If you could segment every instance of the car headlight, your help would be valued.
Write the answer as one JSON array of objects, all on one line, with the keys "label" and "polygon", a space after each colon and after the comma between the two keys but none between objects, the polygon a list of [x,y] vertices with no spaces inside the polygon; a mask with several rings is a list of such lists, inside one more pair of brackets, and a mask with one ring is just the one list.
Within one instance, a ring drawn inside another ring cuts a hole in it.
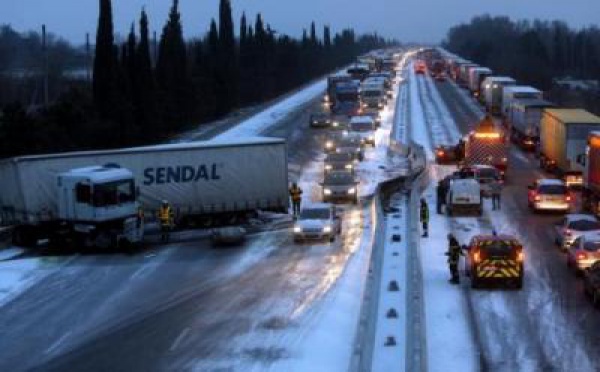
[{"label": "car headlight", "polygon": [[361,147],[357,147],[356,150],[358,152],[360,152],[362,150]]},{"label": "car headlight", "polygon": [[353,165],[351,164],[346,164],[345,167],[347,169],[352,169],[353,167]]},{"label": "car headlight", "polygon": [[385,106],[381,103],[377,106],[379,106],[379,108],[383,108]]},{"label": "car headlight", "polygon": [[323,232],[326,233],[330,233],[332,231],[331,226],[326,226],[323,228]]},{"label": "car headlight", "polygon": [[356,193],[356,189],[354,188],[350,188],[352,189],[349,189],[347,193],[349,194],[353,194]]},{"label": "car headlight", "polygon": [[325,168],[327,170],[331,170],[332,169],[332,165],[326,165]]},{"label": "car headlight", "polygon": [[374,141],[374,137],[375,136],[371,135],[367,138],[371,141]]},{"label": "car headlight", "polygon": [[300,233],[302,232],[302,228],[299,226],[294,226],[293,230],[295,234],[296,233]]},{"label": "car headlight", "polygon": [[333,147],[333,142],[331,141],[326,142],[326,145],[325,145],[328,149]]},{"label": "car headlight", "polygon": [[331,195],[332,191],[329,189],[324,189],[324,194],[327,195]]}]

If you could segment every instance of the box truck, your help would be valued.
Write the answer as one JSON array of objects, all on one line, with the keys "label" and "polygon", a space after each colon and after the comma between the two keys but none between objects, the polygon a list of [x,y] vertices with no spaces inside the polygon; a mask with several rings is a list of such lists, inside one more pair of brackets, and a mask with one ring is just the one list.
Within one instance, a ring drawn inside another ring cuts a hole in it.
[{"label": "box truck", "polygon": [[475,97],[479,97],[481,84],[485,78],[492,75],[492,70],[488,68],[484,67],[477,67],[469,70],[469,74],[468,87],[470,91]]},{"label": "box truck", "polygon": [[543,112],[540,128],[540,142],[539,147],[540,167],[545,170],[554,172],[563,179],[568,186],[581,186],[583,182],[583,166],[577,161],[585,153],[588,139],[589,132],[600,130],[600,117],[594,115],[583,109],[566,109],[546,108]]},{"label": "box truck", "polygon": [[189,222],[209,226],[222,219],[229,221],[246,216],[258,210],[285,212],[288,207],[287,149],[285,140],[274,138],[246,138],[241,140],[220,140],[119,149],[17,157],[0,162],[0,209],[3,221],[9,221],[16,226],[16,239],[27,238],[30,246],[39,239],[60,239],[74,236],[88,243],[114,243],[116,239],[126,241],[126,235],[137,223],[137,206],[143,207],[147,216],[159,209],[162,200],[167,200],[173,208],[176,222],[182,224]]},{"label": "box truck", "polygon": [[508,114],[508,110],[513,100],[518,99],[542,99],[543,97],[542,92],[539,90],[530,86],[516,86],[508,86],[503,89],[502,110],[502,114],[505,118]]},{"label": "box truck", "polygon": [[539,142],[540,124],[542,117],[542,113],[544,109],[554,107],[554,104],[541,99],[514,99],[510,105],[506,119],[511,135],[512,140],[522,148],[528,151],[534,151],[537,147]]},{"label": "box truck", "polygon": [[584,173],[582,196],[582,205],[584,209],[593,213],[598,217],[600,217],[600,131],[593,131],[588,134],[586,154],[583,157]]},{"label": "box truck", "polygon": [[516,81],[510,77],[500,76],[489,76],[482,82],[482,93],[487,111],[493,115],[500,115],[502,110],[503,90],[506,87],[516,85]]}]

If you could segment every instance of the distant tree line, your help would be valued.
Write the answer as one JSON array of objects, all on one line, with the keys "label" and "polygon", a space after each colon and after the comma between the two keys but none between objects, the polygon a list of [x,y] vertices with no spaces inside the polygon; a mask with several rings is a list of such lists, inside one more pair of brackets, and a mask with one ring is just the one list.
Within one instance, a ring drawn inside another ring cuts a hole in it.
[{"label": "distant tree line", "polygon": [[468,24],[462,24],[449,29],[444,45],[447,49],[463,57],[490,68],[496,73],[509,75],[520,82],[533,85],[546,91],[552,87],[552,78],[568,76],[580,79],[600,79],[600,28],[590,27],[577,30],[569,28],[567,24],[561,21],[513,21],[506,17],[493,17],[485,15],[473,18]]},{"label": "distant tree line", "polygon": [[300,40],[278,33],[258,14],[252,22],[244,13],[240,20],[237,38],[229,0],[220,0],[218,23],[213,19],[207,32],[203,37],[188,42],[184,40],[178,1],[174,0],[160,37],[156,61],[151,56],[148,17],[143,9],[138,24],[132,24],[126,42],[115,43],[111,0],[99,0],[100,10],[96,40],[92,88],[77,88],[63,94],[52,106],[31,114],[19,103],[4,106],[0,122],[1,157],[33,153],[139,145],[164,140],[173,134],[224,115],[239,107],[264,102],[352,61],[358,55],[368,50],[385,46],[385,40],[375,34],[357,37],[352,29],[346,29],[333,35],[328,25],[318,32],[314,21]]}]

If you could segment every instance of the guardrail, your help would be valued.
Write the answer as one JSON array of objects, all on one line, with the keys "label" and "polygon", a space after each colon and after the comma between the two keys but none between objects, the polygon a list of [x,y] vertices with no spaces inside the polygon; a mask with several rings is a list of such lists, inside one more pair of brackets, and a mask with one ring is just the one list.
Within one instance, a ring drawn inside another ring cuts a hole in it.
[{"label": "guardrail", "polygon": [[[389,211],[388,206],[391,197],[405,188],[407,183],[414,184],[416,179],[422,174],[425,168],[424,151],[421,146],[411,143],[409,154],[412,166],[410,175],[397,177],[383,182],[378,185],[372,203],[372,222],[375,227],[369,272],[361,309],[360,321],[355,340],[353,357],[349,367],[352,372],[363,372],[372,371],[374,350],[377,345],[383,345],[392,340],[376,340],[376,329],[379,313],[379,298],[381,294],[382,282],[382,266],[384,262],[384,248],[386,236],[385,232],[386,226],[386,212]],[[408,342],[406,351],[413,351],[413,347],[408,348]],[[424,351],[423,343],[419,342],[420,348]],[[406,371],[412,371],[407,365]],[[410,295],[407,287],[406,296]],[[404,312],[407,309],[399,309]],[[425,333],[422,331],[423,338]]]}]

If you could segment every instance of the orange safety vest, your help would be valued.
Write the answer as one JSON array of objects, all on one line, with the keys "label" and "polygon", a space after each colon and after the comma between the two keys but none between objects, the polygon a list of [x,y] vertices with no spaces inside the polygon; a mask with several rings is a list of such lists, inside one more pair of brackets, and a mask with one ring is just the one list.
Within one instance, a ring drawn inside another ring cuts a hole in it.
[{"label": "orange safety vest", "polygon": [[290,195],[293,201],[300,201],[301,199],[302,190],[298,187],[291,187],[289,193],[290,191]]},{"label": "orange safety vest", "polygon": [[171,224],[172,214],[172,210],[170,206],[161,206],[160,210],[159,211],[159,218],[162,224],[165,225]]}]

